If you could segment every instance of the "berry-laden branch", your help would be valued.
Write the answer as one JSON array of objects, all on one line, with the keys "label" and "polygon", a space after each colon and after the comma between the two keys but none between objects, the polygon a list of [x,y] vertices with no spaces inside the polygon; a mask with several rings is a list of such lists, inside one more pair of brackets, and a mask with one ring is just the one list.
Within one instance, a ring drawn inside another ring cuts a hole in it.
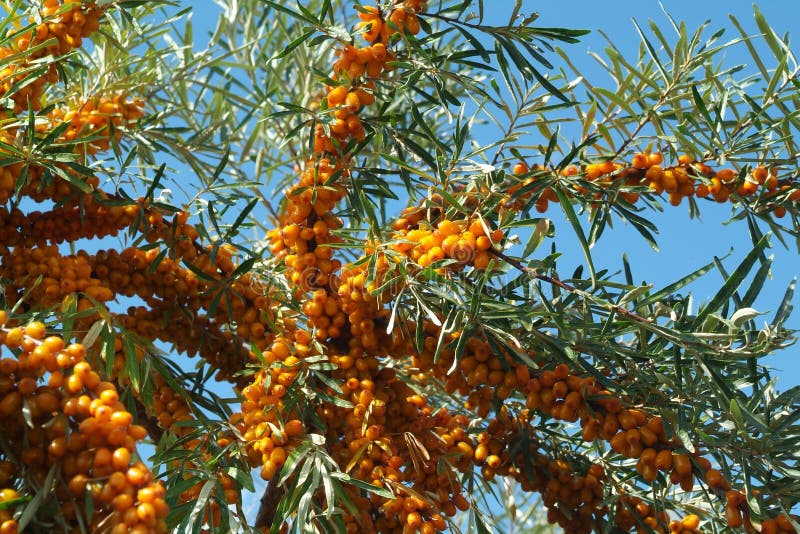
[{"label": "berry-laden branch", "polygon": [[635,153],[630,163],[609,161],[587,164],[581,168],[571,165],[558,172],[538,166],[530,167],[524,162],[518,162],[514,167],[506,188],[507,194],[503,199],[506,206],[514,211],[529,210],[531,203],[538,213],[546,213],[550,202],[559,201],[554,188],[560,188],[569,199],[579,196],[592,199],[591,208],[600,208],[601,201],[613,202],[616,194],[628,204],[637,204],[642,193],[658,195],[666,193],[671,206],[679,206],[683,199],[695,197],[719,203],[741,203],[762,214],[769,213],[778,218],[784,217],[790,208],[795,213],[800,196],[800,188],[792,177],[778,179],[778,169],[760,165],[745,173],[733,168],[714,169],[713,162],[699,162],[689,155],[680,156],[676,165],[662,166],[664,159],[660,152],[649,153]]},{"label": "berry-laden branch", "polygon": [[38,112],[42,104],[41,99],[46,85],[56,83],[59,78],[56,63],[42,64],[41,59],[51,55],[56,61],[82,45],[83,39],[91,35],[98,30],[104,10],[95,3],[81,0],[68,0],[62,3],[57,0],[43,0],[39,15],[40,23],[36,24],[36,18],[31,16],[31,22],[35,24],[30,30],[19,32],[8,47],[0,47],[0,59],[4,60],[5,67],[0,74],[0,93],[11,96],[14,103],[13,113],[18,114],[30,108]]},{"label": "berry-laden branch", "polygon": [[[12,472],[0,484],[7,484],[24,469],[26,479],[39,491],[48,494],[42,506],[57,509],[64,528],[110,529],[114,532],[128,532],[129,527],[152,532],[167,532],[165,519],[169,509],[165,501],[165,488],[154,480],[149,468],[136,459],[136,445],[148,435],[146,429],[133,423],[133,416],[120,400],[116,387],[112,383],[103,381],[87,360],[85,347],[76,343],[65,345],[61,337],[46,335],[45,324],[32,322],[24,326],[7,326],[8,314],[0,310],[0,344],[15,352],[15,358],[0,358],[0,409],[2,432],[1,442],[4,453],[12,455]],[[0,512],[0,531],[25,530],[26,524],[19,525],[12,515],[15,507],[25,504],[18,491],[10,485],[0,490],[0,499],[5,505]],[[94,514],[86,516],[86,501],[90,497],[94,503]],[[38,385],[46,375],[46,384]]]},{"label": "berry-laden branch", "polygon": [[[188,213],[180,211],[167,220],[162,209],[153,208],[145,198],[135,202],[99,189],[99,181],[85,165],[99,152],[111,148],[143,115],[143,102],[120,95],[83,98],[68,108],[56,107],[34,121],[34,128],[10,115],[28,108],[39,110],[46,81],[56,81],[53,63],[48,74],[31,82],[27,73],[25,90],[12,93],[17,108],[3,113],[4,166],[0,170],[0,203],[21,198],[56,204],[49,212],[0,207],[0,262],[4,302],[18,312],[66,309],[73,332],[104,332],[99,336],[87,336],[87,346],[77,345],[86,361],[77,362],[72,374],[41,359],[38,348],[21,388],[4,379],[9,426],[4,427],[4,456],[30,442],[30,461],[45,468],[44,475],[16,469],[4,479],[11,489],[5,491],[2,532],[18,527],[15,517],[33,517],[26,511],[11,515],[34,495],[40,494],[49,512],[65,529],[78,528],[116,532],[166,532],[164,486],[136,488],[153,477],[140,461],[124,466],[125,453],[134,454],[134,443],[121,433],[128,424],[116,425],[115,419],[138,418],[145,426],[130,425],[132,438],[160,441],[166,431],[185,439],[181,444],[188,450],[196,450],[208,463],[207,442],[189,437],[195,408],[150,363],[142,342],[128,343],[134,334],[147,341],[163,340],[189,355],[199,354],[214,365],[220,378],[231,379],[247,365],[249,346],[265,347],[270,321],[269,289],[249,276],[235,277],[231,249],[198,244],[199,231],[187,223]],[[18,49],[2,51],[9,69],[27,70],[30,63],[50,54],[58,56],[81,44],[80,36],[96,30],[101,10],[91,3],[46,1],[34,36],[24,36],[14,42]],[[58,244],[115,235],[126,228],[142,235],[147,243],[160,244],[162,248],[112,250],[64,255]],[[37,406],[26,399],[30,389],[59,388],[63,382],[67,392],[81,403],[76,412],[66,403],[62,414],[55,403],[35,421],[19,425],[18,419]],[[54,134],[60,152],[30,152],[27,138],[31,133],[44,139]],[[225,490],[224,500],[232,504],[240,499],[223,464],[217,464],[220,471],[212,476]],[[140,298],[146,306],[133,306],[124,314],[108,313],[104,305],[121,296]],[[7,372],[18,378],[29,347],[4,360]],[[120,403],[112,399],[111,389],[131,398],[132,412],[120,412]],[[220,504],[214,501],[206,512],[211,524],[220,524]],[[184,501],[196,498],[203,484],[199,482],[178,497]],[[112,414],[102,407],[95,413],[93,397],[108,397]],[[145,384],[130,374],[130,369],[150,368]],[[46,437],[53,440],[43,448],[53,457],[44,462],[38,443]],[[17,351],[18,328],[10,330],[12,350]],[[231,440],[221,435],[212,446],[222,448]],[[200,466],[188,462],[183,467],[188,474]],[[63,476],[53,464],[64,461]],[[23,331],[38,332],[40,322]],[[110,431],[108,446],[100,438]],[[4,77],[7,85],[22,81]],[[113,323],[121,333],[112,335]],[[61,485],[51,483],[54,473]],[[68,453],[62,451],[66,439]]]}]

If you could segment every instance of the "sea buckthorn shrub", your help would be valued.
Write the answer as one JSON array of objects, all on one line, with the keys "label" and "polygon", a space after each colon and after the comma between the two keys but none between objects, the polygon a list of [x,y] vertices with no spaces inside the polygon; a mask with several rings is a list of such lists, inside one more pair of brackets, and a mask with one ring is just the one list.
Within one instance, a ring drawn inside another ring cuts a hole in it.
[{"label": "sea buckthorn shrub", "polygon": [[[686,142],[694,124],[671,125],[682,137],[649,132],[649,122],[686,115],[685,110],[629,118],[610,109],[572,149],[559,147],[557,134],[539,149],[520,143],[520,118],[530,113],[546,131],[549,97],[588,117],[571,84],[542,73],[551,40],[573,43],[582,32],[537,26],[515,11],[508,25],[484,24],[481,4],[401,0],[355,3],[308,2],[303,7],[245,0],[222,16],[205,52],[192,54],[192,25],[176,40],[174,20],[151,25],[155,6],[45,0],[9,18],[10,35],[0,50],[3,72],[0,141],[0,533],[61,529],[68,532],[295,531],[418,533],[501,530],[493,494],[542,510],[542,519],[566,532],[797,532],[796,494],[789,480],[796,464],[796,394],[775,395],[768,369],[757,361],[794,340],[785,323],[790,292],[774,320],[759,331],[752,306],[769,268],[759,221],[784,230],[778,220],[797,222],[796,162],[774,146],[775,133],[791,144],[791,123],[768,128],[752,113],[732,127],[731,145],[714,153]],[[698,212],[726,203],[747,217],[756,246],[709,304],[695,311],[682,292],[699,271],[660,290],[634,284],[627,263],[625,282],[593,265],[590,247],[613,212],[638,228],[649,229],[648,211],[664,203]],[[563,211],[585,249],[588,271],[566,277],[539,245],[553,233],[552,212]],[[482,147],[472,130],[482,109],[509,118],[504,138]],[[662,89],[687,93],[713,104],[706,71],[688,81],[678,78]],[[255,517],[244,510],[253,475],[267,484]],[[271,201],[258,171],[286,176]],[[305,107],[284,102],[276,112],[273,96],[300,89]],[[186,203],[172,202],[167,183],[189,190]],[[734,142],[745,134],[764,143],[757,151]],[[735,292],[756,264],[752,290]],[[519,103],[542,91],[541,110]],[[478,116],[467,118],[467,98],[479,103]],[[655,107],[683,104],[664,93]],[[771,97],[783,107],[788,81]],[[588,238],[583,232],[581,214],[593,221]],[[253,240],[241,232],[250,223],[259,235]],[[731,92],[725,106],[746,102]],[[158,49],[162,34],[175,50]]]}]

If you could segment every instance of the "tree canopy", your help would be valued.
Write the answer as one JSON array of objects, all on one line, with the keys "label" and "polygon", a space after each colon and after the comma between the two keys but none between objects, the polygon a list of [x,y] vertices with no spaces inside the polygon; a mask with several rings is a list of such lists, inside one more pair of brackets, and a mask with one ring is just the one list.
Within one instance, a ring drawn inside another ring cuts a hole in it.
[{"label": "tree canopy", "polygon": [[[774,288],[772,244],[798,252],[798,65],[788,37],[779,35],[754,6],[755,35],[731,15],[723,32],[710,23],[633,23],[641,45],[633,57],[619,51],[612,36],[599,62],[608,79],[587,77],[569,52],[587,31],[543,25],[518,2],[493,6],[478,0],[382,0],[374,2],[219,0],[216,24],[198,31],[199,5],[163,1],[22,0],[5,4],[0,53],[0,534],[19,532],[526,532],[557,527],[566,532],[797,532],[800,386],[780,390],[765,358],[788,349],[797,337],[789,322],[795,286]],[[592,251],[625,225],[655,248],[659,238],[658,213],[694,217],[725,204],[730,210],[730,242],[748,247],[740,259],[709,257],[697,268],[674,261],[672,280],[652,280],[631,255],[610,266]],[[691,294],[697,280],[715,275],[723,280],[706,299]],[[248,513],[242,502],[264,480],[257,514]],[[725,61],[733,46],[749,54],[746,65]],[[563,255],[566,242],[576,243],[580,258]],[[756,308],[769,298],[770,315]]]}]

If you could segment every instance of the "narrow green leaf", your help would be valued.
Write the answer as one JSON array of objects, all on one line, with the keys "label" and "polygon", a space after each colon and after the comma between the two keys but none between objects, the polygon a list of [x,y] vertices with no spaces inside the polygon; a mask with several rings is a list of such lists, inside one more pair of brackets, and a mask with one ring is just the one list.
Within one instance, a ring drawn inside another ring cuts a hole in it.
[{"label": "narrow green leaf", "polygon": [[[600,87],[595,87],[593,91],[606,97],[615,104],[629,114],[630,117],[637,117],[638,115],[629,104],[622,96],[619,92],[613,91]],[[612,112],[614,108],[610,108],[608,112]]]},{"label": "narrow green leaf", "polygon": [[345,483],[356,487],[364,491],[386,498],[393,498],[394,494],[389,490],[351,477],[345,473],[337,472],[330,473],[330,477],[340,480]]},{"label": "narrow green leaf", "polygon": [[643,42],[651,58],[654,62],[662,76],[665,81],[669,81],[670,79],[658,56],[658,54],[656,50],[647,38],[635,19],[632,19],[633,23]]},{"label": "narrow green leaf", "polygon": [[538,219],[532,232],[527,242],[522,255],[523,259],[529,257],[539,246],[550,233],[551,229],[551,221],[548,219]]},{"label": "narrow green leaf", "polygon": [[724,284],[707,305],[702,308],[698,313],[692,324],[692,329],[697,329],[709,314],[718,310],[731,298],[749,273],[753,266],[769,243],[768,239],[770,234],[766,234],[756,245],[743,260],[740,264],[726,280]]},{"label": "narrow green leaf", "polygon": [[36,492],[34,496],[26,505],[22,513],[17,522],[18,526],[20,532],[24,532],[29,523],[32,521],[35,515],[43,503],[46,497],[48,497],[53,488],[53,484],[56,474],[59,470],[59,463],[54,463],[48,471],[47,475],[40,489]]},{"label": "narrow green leaf", "polygon": [[781,326],[791,313],[793,309],[793,301],[795,286],[796,288],[797,278],[794,278],[789,285],[773,318],[771,324],[776,327]]},{"label": "narrow green leaf", "polygon": [[781,61],[786,58],[786,45],[779,40],[775,35],[774,31],[767,21],[757,4],[753,4],[754,14],[754,18],[762,36],[768,45],[775,57]]},{"label": "narrow green leaf", "polygon": [[553,188],[556,194],[560,205],[570,223],[579,242],[590,272],[591,281],[594,288],[597,284],[596,273],[588,242],[585,235],[582,227],[574,210],[570,200],[560,188]]}]

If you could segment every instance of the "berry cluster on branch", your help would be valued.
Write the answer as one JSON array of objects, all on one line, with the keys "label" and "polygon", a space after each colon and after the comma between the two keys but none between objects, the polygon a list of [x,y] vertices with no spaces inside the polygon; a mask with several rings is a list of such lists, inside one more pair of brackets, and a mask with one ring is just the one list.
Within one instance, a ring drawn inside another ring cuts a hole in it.
[{"label": "berry cluster on branch", "polygon": [[[10,95],[15,104],[13,112],[17,114],[27,109],[39,110],[42,106],[41,98],[47,84],[57,83],[59,77],[56,65],[52,62],[44,68],[44,72],[40,74],[41,67],[37,64],[37,60],[49,56],[57,59],[80,47],[84,39],[99,29],[100,21],[104,10],[95,3],[81,0],[44,0],[39,13],[40,23],[36,24],[36,18],[31,17],[32,27],[18,32],[10,47],[0,47],[0,60],[6,60],[4,68],[0,72],[0,95]],[[22,61],[14,61],[20,57]]]},{"label": "berry cluster on branch", "polygon": [[[0,411],[5,446],[3,464],[10,468],[4,479],[4,500],[25,503],[20,497],[47,490],[46,485],[55,480],[52,505],[58,507],[65,530],[78,529],[83,525],[93,530],[102,528],[114,533],[131,532],[168,532],[164,520],[168,512],[164,487],[154,479],[148,467],[136,458],[136,445],[147,436],[146,429],[133,423],[133,416],[121,402],[115,384],[103,380],[88,361],[86,348],[77,343],[66,345],[61,337],[46,335],[45,325],[37,321],[23,326],[11,326],[6,311],[0,311],[0,340],[5,349],[12,351],[12,356],[0,359]],[[11,532],[17,520],[12,518],[13,506],[0,510],[2,532]],[[86,516],[86,498],[94,503],[92,516]],[[16,457],[9,456],[10,451],[19,451]]]},{"label": "berry cluster on branch", "polygon": [[[679,206],[683,199],[688,197],[705,198],[720,203],[750,202],[763,197],[763,209],[779,219],[787,214],[787,205],[793,205],[800,201],[800,190],[792,179],[777,179],[777,169],[758,166],[747,173],[731,168],[714,169],[710,164],[714,162],[700,162],[687,155],[680,156],[676,164],[663,167],[664,158],[660,152],[634,154],[630,163],[608,161],[588,164],[580,168],[572,164],[557,173],[556,180],[580,177],[605,191],[590,193],[584,185],[568,183],[565,190],[569,198],[577,194],[591,197],[593,206],[614,192],[631,205],[639,201],[641,189],[659,195],[666,192],[670,205]],[[550,202],[558,202],[558,197],[552,187],[536,188],[536,183],[550,176],[551,172],[540,166],[529,167],[525,162],[518,162],[513,167],[513,175],[506,189],[505,206],[518,211],[532,202],[536,211],[543,213],[547,211]]]}]

